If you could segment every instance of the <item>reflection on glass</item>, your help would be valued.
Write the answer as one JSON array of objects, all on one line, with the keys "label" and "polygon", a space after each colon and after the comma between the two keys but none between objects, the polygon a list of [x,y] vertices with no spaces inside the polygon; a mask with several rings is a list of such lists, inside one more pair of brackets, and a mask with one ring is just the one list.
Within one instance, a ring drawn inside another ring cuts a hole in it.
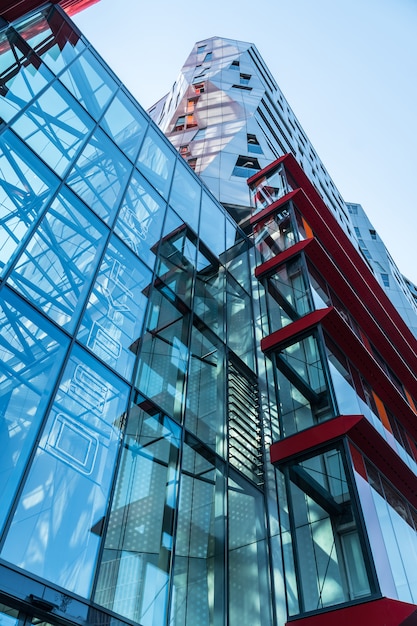
[{"label": "reflection on glass", "polygon": [[102,223],[68,191],[64,189],[63,193],[58,195],[39,225],[18,262],[8,281],[24,295],[34,302],[54,320],[69,330],[73,330],[77,317],[84,302],[92,275],[98,263],[104,245],[106,230]]},{"label": "reflection on glass", "polygon": [[269,275],[265,283],[267,298],[270,327],[269,332],[271,333],[279,329],[311,311],[311,307],[309,302],[308,291],[303,276],[301,260],[302,259],[298,258],[279,267],[272,275]]},{"label": "reflection on glass", "polygon": [[201,253],[198,258],[205,263],[199,263],[198,270],[195,277],[194,312],[206,325],[221,338],[224,338],[225,314],[225,291],[224,287],[225,279],[225,274],[222,266],[208,255],[204,257]]},{"label": "reflection on glass", "polygon": [[59,175],[63,175],[93,127],[93,122],[86,113],[59,83],[54,83],[42,94],[33,103],[12,125],[13,130],[38,154],[42,157],[49,166]]},{"label": "reflection on glass", "polygon": [[152,127],[150,127],[141,148],[137,164],[138,168],[166,200],[168,196],[176,156]]},{"label": "reflection on glass", "polygon": [[274,257],[281,252],[292,246],[296,241],[296,233],[294,233],[289,205],[287,205],[272,216],[266,218],[253,226],[255,245],[260,255],[260,259],[262,263]]},{"label": "reflection on glass", "polygon": [[286,436],[305,429],[319,422],[330,418],[334,415],[326,378],[322,363],[317,340],[312,334],[295,342],[273,355],[275,364],[279,388],[280,408],[282,427],[282,436]]},{"label": "reflection on glass", "polygon": [[132,167],[130,163],[106,136],[102,131],[96,130],[90,141],[85,147],[68,177],[68,183],[72,188],[87,204],[95,212],[107,222],[112,222],[118,207]]},{"label": "reflection on glass", "polygon": [[254,348],[253,319],[252,308],[249,296],[235,280],[229,274],[227,277],[227,289],[226,296],[228,345],[250,368],[254,369]]},{"label": "reflection on glass", "polygon": [[118,379],[76,346],[66,368],[14,515],[1,556],[15,565],[84,597],[89,595],[102,526],[120,438],[120,431],[124,426],[128,389]]},{"label": "reflection on glass", "polygon": [[25,20],[21,21],[16,25],[16,29],[19,33],[44,61],[52,71],[56,74],[75,58],[81,51],[85,49],[86,45],[82,39],[70,26],[63,15],[53,7],[47,7],[46,9],[29,17]]},{"label": "reflection on glass", "polygon": [[14,30],[10,29],[0,34],[0,65],[2,69],[1,76],[0,118],[8,123],[24,106],[32,100],[35,96],[53,77],[49,71],[30,50],[27,45],[18,38]]},{"label": "reflection on glass", "polygon": [[13,259],[16,253],[23,244],[28,233],[43,211],[47,203],[58,184],[58,179],[51,173],[49,169],[36,158],[12,132],[6,130],[0,138],[0,267],[3,272]]},{"label": "reflection on glass", "polygon": [[248,258],[249,245],[247,239],[242,239],[231,247],[228,248],[224,254],[220,255],[220,260],[226,267],[230,273],[248,293],[250,293],[251,287],[251,275],[249,267],[249,256]]},{"label": "reflection on glass", "polygon": [[104,543],[104,549],[98,572],[98,579],[94,601],[144,626],[154,626],[165,623],[169,575],[172,557],[174,512],[177,502],[179,449],[181,440],[181,428],[148,402],[138,395],[130,411],[126,427],[126,437],[122,455]]},{"label": "reflection on glass", "polygon": [[241,626],[245,624],[255,624],[259,626],[269,626],[272,622],[270,603],[264,600],[269,597],[269,584],[267,551],[265,531],[265,515],[263,494],[234,472],[230,472],[228,495],[228,511],[229,529],[228,533],[229,577],[229,620],[230,626]]},{"label": "reflection on glass", "polygon": [[219,463],[211,453],[191,437],[187,437],[183,450],[182,471],[179,494],[178,519],[173,576],[171,623],[180,626],[195,624],[203,626],[224,626],[224,584],[225,500],[224,496],[225,480],[222,468],[215,469]]},{"label": "reflection on glass", "polygon": [[19,484],[34,441],[38,433],[49,396],[52,390],[69,341],[42,317],[6,288],[1,290],[0,327],[0,360],[2,364],[0,378],[0,415],[2,451],[0,457],[0,499],[2,503],[0,510],[0,527],[3,524],[15,491]]},{"label": "reflection on glass", "polygon": [[165,209],[165,203],[138,171],[134,170],[118,215],[115,226],[115,231],[121,238],[149,267],[153,268],[155,262],[156,246],[160,238]]},{"label": "reflection on glass", "polygon": [[[180,219],[171,208],[169,209],[165,223],[163,236],[160,242],[157,269],[158,276],[165,282],[175,294],[181,298],[187,305],[191,305],[193,281],[197,259],[197,239],[195,235]],[[199,261],[204,265],[204,260],[199,257]]]},{"label": "reflection on glass", "polygon": [[170,204],[187,224],[197,233],[198,229],[200,206],[201,186],[197,180],[193,178],[188,169],[183,163],[182,160],[178,160],[176,166],[170,196]]},{"label": "reflection on glass", "polygon": [[[341,450],[333,449],[301,462],[291,464],[286,470],[289,481],[290,506],[293,513],[293,538],[298,564],[299,585],[301,592],[300,604],[303,612],[315,610],[371,595],[371,586],[364,556],[363,541],[360,536],[350,490],[344,467],[344,456]],[[312,564],[307,568],[306,563]]]},{"label": "reflection on glass", "polygon": [[134,160],[136,159],[142,139],[148,124],[148,122],[139,110],[139,108],[123,91],[119,91],[111,103],[100,123],[102,127],[117,144],[127,156]]},{"label": "reflection on glass", "polygon": [[82,342],[104,361],[125,377],[130,379],[137,351],[137,343],[140,337],[147,300],[146,291],[151,280],[151,273],[117,238],[113,237],[104,257],[79,330],[77,338]]},{"label": "reflection on glass", "polygon": [[211,448],[222,455],[225,431],[224,399],[225,379],[223,348],[219,341],[206,329],[199,330],[194,326],[192,332],[187,390],[187,401],[185,423],[186,428],[195,434]]},{"label": "reflection on glass", "polygon": [[169,415],[180,421],[182,417],[184,406],[184,386],[189,357],[188,342],[189,317],[180,301],[165,287],[160,285],[161,291],[154,287],[151,295],[144,335],[141,340],[140,358],[136,384],[141,392],[151,399]]},{"label": "reflection on glass", "polygon": [[80,56],[69,66],[68,70],[60,75],[60,80],[92,116],[97,119],[113,94],[118,86],[91,50],[87,50]]},{"label": "reflection on glass", "polygon": [[225,251],[225,224],[226,218],[223,210],[215,201],[211,199],[207,193],[203,189],[201,208],[200,231],[200,237],[206,246],[211,250],[213,254],[219,257],[221,253]]}]

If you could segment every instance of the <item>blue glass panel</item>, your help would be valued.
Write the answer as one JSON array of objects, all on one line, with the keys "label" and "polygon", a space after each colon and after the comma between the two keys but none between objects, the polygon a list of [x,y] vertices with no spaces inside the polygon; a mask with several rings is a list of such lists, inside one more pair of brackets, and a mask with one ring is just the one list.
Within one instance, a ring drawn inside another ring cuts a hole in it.
[{"label": "blue glass panel", "polygon": [[23,244],[28,233],[44,209],[52,194],[59,184],[59,180],[55,177],[11,131],[5,131],[0,137],[0,267],[3,272],[14,258],[17,251]]},{"label": "blue glass panel", "polygon": [[211,199],[207,193],[203,191],[201,209],[200,232],[200,238],[215,255],[218,256],[225,251],[225,215],[222,209],[217,205],[215,201]]},{"label": "blue glass panel", "polygon": [[197,234],[198,228],[200,207],[201,189],[201,185],[194,177],[185,165],[182,160],[178,160],[176,166],[174,177],[169,200],[170,204],[178,213],[185,223],[189,224]]},{"label": "blue glass panel", "polygon": [[92,116],[97,119],[117,89],[117,84],[94,53],[89,50],[87,50],[73,62],[66,71],[61,74],[59,78],[61,81]]},{"label": "blue glass panel", "polygon": [[115,231],[128,246],[153,269],[156,252],[155,248],[160,238],[161,230],[166,207],[165,203],[146,180],[140,175],[138,171],[134,170],[115,225]]},{"label": "blue glass panel", "polygon": [[128,157],[135,161],[141,144],[141,142],[149,122],[145,118],[140,111],[139,108],[124,92],[120,91],[113,100],[100,123],[102,127],[117,144]]},{"label": "blue glass panel", "polygon": [[67,338],[8,289],[2,288],[0,300],[0,359],[1,363],[0,382],[0,500],[2,504],[0,508],[0,527],[3,525],[16,490],[19,485],[30,453],[40,427],[46,406],[53,389],[68,343]]},{"label": "blue glass panel", "polygon": [[141,148],[137,164],[139,169],[162,195],[167,198],[171,182],[176,156],[170,148],[152,127],[150,127]]},{"label": "blue glass panel", "polygon": [[120,242],[114,237],[107,250],[93,290],[77,337],[103,360],[127,378],[131,376],[147,301],[146,289],[151,281],[151,272]]},{"label": "blue glass panel", "polygon": [[68,177],[67,182],[78,195],[101,217],[107,222],[112,222],[120,202],[121,197],[124,192],[127,181],[132,168],[130,163],[106,136],[102,131],[96,130],[90,141],[85,147]]},{"label": "blue glass panel", "polygon": [[28,103],[34,98],[36,94],[52,80],[53,76],[49,71],[29,49],[27,44],[23,43],[13,30],[9,30],[0,36],[0,59],[1,75],[0,120],[9,121]]},{"label": "blue glass panel", "polygon": [[94,599],[95,602],[129,618],[135,623],[145,626],[157,626],[167,623],[166,612],[174,535],[175,510],[177,505],[178,477],[178,466],[181,441],[181,429],[147,400],[139,396],[135,400],[128,417],[125,442],[123,449],[118,476],[113,497]]},{"label": "blue glass panel", "polygon": [[45,162],[57,173],[62,175],[68,167],[93,127],[93,122],[85,112],[59,83],[55,82],[15,121],[12,127],[33,150],[42,157]]},{"label": "blue glass panel", "polygon": [[18,32],[39,55],[55,74],[57,73],[79,54],[87,45],[72,28],[70,24],[60,12],[55,9],[49,7],[44,10],[29,17],[14,25]]},{"label": "blue glass panel", "polygon": [[169,208],[164,226],[163,236],[160,242],[156,272],[172,290],[176,295],[180,297],[189,305],[191,304],[193,283],[197,254],[196,237],[185,225],[171,208]]},{"label": "blue glass panel", "polygon": [[89,595],[101,533],[103,517],[106,511],[109,492],[127,403],[128,389],[124,384],[76,345],[66,368],[27,478],[2,551],[2,557],[22,568],[84,597]]},{"label": "blue glass panel", "polygon": [[24,296],[35,303],[56,322],[72,331],[77,320],[80,310],[84,303],[93,273],[97,265],[104,246],[107,229],[97,217],[93,214],[67,189],[63,193],[58,195],[45,215],[26,247],[9,279],[9,283],[16,287]]}]

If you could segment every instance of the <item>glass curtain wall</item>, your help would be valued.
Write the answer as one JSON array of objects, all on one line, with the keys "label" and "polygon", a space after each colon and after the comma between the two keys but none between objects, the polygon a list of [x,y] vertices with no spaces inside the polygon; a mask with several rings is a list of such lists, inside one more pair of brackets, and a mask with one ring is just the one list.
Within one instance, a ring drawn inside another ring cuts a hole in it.
[{"label": "glass curtain wall", "polygon": [[[0,31],[0,323],[2,454],[0,463],[2,496],[0,554],[4,562],[26,575],[29,590],[32,577],[120,616],[147,626],[202,624],[207,625],[274,624],[270,602],[269,557],[263,485],[255,463],[261,443],[255,357],[249,241],[205,188],[61,10],[47,5],[42,9]],[[239,451],[251,451],[249,467],[238,464],[228,444],[231,428],[230,408],[234,402],[240,423],[234,435]],[[246,396],[250,403],[249,427],[243,409]],[[6,608],[2,614],[11,625],[16,616]]]}]

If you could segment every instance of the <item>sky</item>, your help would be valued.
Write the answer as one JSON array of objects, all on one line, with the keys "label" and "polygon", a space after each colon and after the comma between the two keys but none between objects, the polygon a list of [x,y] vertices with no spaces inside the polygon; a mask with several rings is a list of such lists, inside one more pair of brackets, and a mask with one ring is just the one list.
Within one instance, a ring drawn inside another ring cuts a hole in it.
[{"label": "sky", "polygon": [[99,53],[146,110],[169,90],[196,41],[215,36],[247,41],[255,44],[344,199],[362,204],[402,273],[417,284],[417,0],[207,0],[193,3],[185,0],[102,0],[75,16],[74,20]]}]

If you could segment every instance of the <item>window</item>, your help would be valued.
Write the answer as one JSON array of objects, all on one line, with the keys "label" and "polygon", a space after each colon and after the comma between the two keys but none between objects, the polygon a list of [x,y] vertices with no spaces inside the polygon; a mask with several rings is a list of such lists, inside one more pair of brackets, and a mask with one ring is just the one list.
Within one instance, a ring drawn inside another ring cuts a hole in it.
[{"label": "window", "polygon": [[205,84],[203,81],[202,83],[198,83],[194,85],[194,89],[196,94],[199,95],[205,92]]},{"label": "window", "polygon": [[381,278],[384,286],[386,287],[390,287],[389,276],[387,273],[381,273]]},{"label": "window", "polygon": [[241,177],[248,178],[256,172],[254,171],[259,171],[261,169],[259,164],[258,159],[250,157],[244,156],[239,156],[236,162],[232,175]]},{"label": "window", "polygon": [[238,70],[240,69],[240,65],[239,61],[235,60],[236,61],[233,61],[230,67],[230,69],[234,70]]},{"label": "window", "polygon": [[177,120],[173,129],[173,132],[176,132],[195,127],[197,126],[197,123],[193,115],[194,114],[186,114],[188,115],[178,116]]},{"label": "window", "polygon": [[191,168],[191,169],[195,170],[197,162],[197,158],[190,158],[189,160],[188,158],[188,163]]},{"label": "window", "polygon": [[263,152],[261,147],[256,137],[256,135],[252,134],[247,134],[248,152],[257,153],[262,154]]},{"label": "window", "polygon": [[197,47],[197,54],[200,54],[201,53],[206,49],[207,45],[205,44],[203,45],[201,45]]},{"label": "window", "polygon": [[212,59],[212,52],[208,52],[205,57],[203,62],[207,62]]},{"label": "window", "polygon": [[369,229],[369,232],[372,239],[375,240],[377,239],[377,235],[375,230],[373,229]]},{"label": "window", "polygon": [[193,97],[195,98],[189,98],[187,101],[187,113],[193,113],[197,102],[198,101],[198,97]]},{"label": "window", "polygon": [[245,85],[249,84],[250,78],[251,80],[251,75],[247,74],[240,73],[240,84]]},{"label": "window", "polygon": [[186,116],[179,116],[177,119],[177,120],[173,129],[173,131],[177,131],[184,130],[185,126],[185,122]]},{"label": "window", "polygon": [[189,144],[184,144],[186,145],[181,145],[179,148],[179,152],[181,156],[189,156],[190,154],[189,148]]}]

